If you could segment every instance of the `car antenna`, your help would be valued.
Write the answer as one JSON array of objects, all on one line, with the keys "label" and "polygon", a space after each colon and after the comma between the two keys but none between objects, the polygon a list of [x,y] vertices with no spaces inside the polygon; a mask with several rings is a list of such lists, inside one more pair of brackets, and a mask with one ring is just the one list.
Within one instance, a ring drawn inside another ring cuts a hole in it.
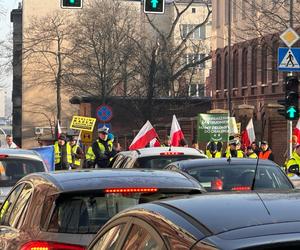
[{"label": "car antenna", "polygon": [[254,175],[251,187],[251,190],[255,190],[254,189],[256,178],[256,176],[258,167],[259,159],[259,155],[257,158],[255,169]]}]

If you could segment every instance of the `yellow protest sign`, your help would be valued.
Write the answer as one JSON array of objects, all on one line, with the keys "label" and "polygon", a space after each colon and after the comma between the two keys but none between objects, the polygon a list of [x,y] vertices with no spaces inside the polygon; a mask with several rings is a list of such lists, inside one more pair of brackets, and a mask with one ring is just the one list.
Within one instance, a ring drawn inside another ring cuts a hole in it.
[{"label": "yellow protest sign", "polygon": [[80,130],[93,131],[96,120],[96,118],[87,117],[81,116],[73,116],[73,118],[70,127],[71,129]]}]

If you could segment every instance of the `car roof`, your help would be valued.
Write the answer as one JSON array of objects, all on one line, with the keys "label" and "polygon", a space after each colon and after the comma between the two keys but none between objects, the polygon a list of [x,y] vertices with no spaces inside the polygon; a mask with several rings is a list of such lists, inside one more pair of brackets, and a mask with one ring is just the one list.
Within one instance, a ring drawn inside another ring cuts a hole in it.
[{"label": "car roof", "polygon": [[34,173],[24,177],[22,180],[38,179],[42,178],[55,185],[59,192],[69,192],[94,190],[110,188],[148,187],[154,187],[173,190],[191,189],[205,191],[203,187],[193,178],[186,174],[173,171],[163,170],[133,169],[97,169],[93,170],[60,171],[44,173]]},{"label": "car roof", "polygon": [[150,147],[148,148],[142,148],[137,150],[127,151],[120,152],[120,154],[128,155],[133,154],[137,155],[136,156],[136,157],[140,157],[155,156],[161,154],[159,153],[168,152],[182,152],[186,155],[201,155],[205,157],[206,157],[204,154],[200,153],[197,149],[188,147]]},{"label": "car roof", "polygon": [[188,168],[192,168],[202,166],[208,166],[229,165],[239,165],[243,166],[252,165],[256,165],[258,161],[259,166],[260,165],[272,166],[276,165],[277,167],[277,164],[272,161],[263,159],[258,159],[260,160],[249,158],[229,158],[231,159],[223,158],[208,158],[210,159],[204,158],[206,159],[193,159],[178,161],[169,164],[166,168],[170,165],[176,165],[181,169]]},{"label": "car roof", "polygon": [[164,207],[169,207],[171,211],[179,211],[183,214],[187,214],[193,218],[214,234],[218,234],[239,229],[278,223],[300,222],[299,212],[300,210],[300,193],[297,191],[283,191],[279,192],[273,191],[260,191],[262,192],[234,193],[209,193],[198,195],[181,197],[159,201],[154,203]]},{"label": "car roof", "polygon": [[37,152],[33,150],[19,149],[0,149],[0,155],[8,155],[8,157],[28,158],[29,159],[42,161],[42,159],[40,155]]}]

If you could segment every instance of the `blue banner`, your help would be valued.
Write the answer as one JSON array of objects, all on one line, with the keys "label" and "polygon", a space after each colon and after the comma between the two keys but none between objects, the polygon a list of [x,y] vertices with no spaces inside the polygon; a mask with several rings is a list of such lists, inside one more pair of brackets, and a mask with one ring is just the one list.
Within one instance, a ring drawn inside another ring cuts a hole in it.
[{"label": "blue banner", "polygon": [[49,171],[53,171],[55,170],[54,159],[54,146],[52,145],[53,146],[49,146],[34,148],[31,149],[34,150],[40,154]]}]

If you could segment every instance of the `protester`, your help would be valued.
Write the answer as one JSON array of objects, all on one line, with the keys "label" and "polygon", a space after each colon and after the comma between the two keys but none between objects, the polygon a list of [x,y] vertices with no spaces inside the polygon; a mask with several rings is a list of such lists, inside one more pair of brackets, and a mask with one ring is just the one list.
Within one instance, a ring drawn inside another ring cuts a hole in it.
[{"label": "protester", "polygon": [[57,140],[54,145],[55,163],[55,170],[67,170],[72,168],[73,159],[72,158],[72,151],[71,147],[69,143],[67,143],[67,139],[66,135],[62,133],[58,138],[58,142]]},{"label": "protester", "polygon": [[254,153],[258,156],[260,152],[259,145],[258,147],[257,141],[256,143],[255,141],[251,143],[251,147]]},{"label": "protester", "polygon": [[0,147],[2,148],[16,149],[20,148],[13,142],[13,136],[9,134],[7,135],[6,136],[6,143],[3,143],[5,144]]},{"label": "protester", "polygon": [[69,143],[72,149],[72,159],[73,161],[72,168],[77,169],[81,167],[81,159],[84,159],[84,153],[82,149],[77,143],[77,138],[74,136],[72,136]]},{"label": "protester", "polygon": [[262,159],[268,159],[274,161],[274,156],[271,149],[270,148],[267,141],[262,141],[261,144],[261,150],[259,154],[259,158]]},{"label": "protester", "polygon": [[253,150],[252,146],[248,146],[247,148],[246,155],[248,158],[252,158],[256,159],[259,157],[257,155]]},{"label": "protester", "polygon": [[222,156],[222,144],[221,142],[217,142],[211,141],[207,144],[206,149],[206,154],[208,157],[209,158],[221,158]]},{"label": "protester", "polygon": [[240,142],[234,139],[231,140],[229,140],[229,146],[226,151],[223,155],[223,157],[230,158],[236,157],[239,158],[244,158],[244,154],[242,150],[238,149],[237,148],[238,143]]}]

